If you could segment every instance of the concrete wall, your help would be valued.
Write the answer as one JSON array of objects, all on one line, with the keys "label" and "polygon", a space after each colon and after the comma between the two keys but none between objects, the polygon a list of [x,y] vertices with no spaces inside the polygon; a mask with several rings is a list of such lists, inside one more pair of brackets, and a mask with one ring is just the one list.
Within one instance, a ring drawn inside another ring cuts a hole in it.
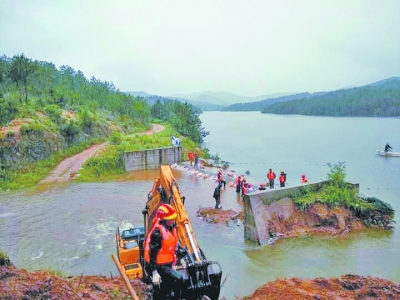
[{"label": "concrete wall", "polygon": [[[244,215],[245,219],[244,226],[244,236],[245,240],[257,243],[261,245],[266,244],[269,238],[268,227],[268,222],[274,213],[280,216],[283,215],[285,220],[289,218],[295,209],[294,203],[292,199],[295,194],[301,192],[302,189],[306,188],[313,191],[318,190],[325,181],[319,181],[321,182],[307,184],[299,186],[274,189],[268,189],[251,193],[250,193],[244,197]],[[348,183],[358,194],[359,191],[359,184],[354,184]]]},{"label": "concrete wall", "polygon": [[162,164],[168,164],[179,163],[182,159],[182,147],[165,147],[167,148],[162,148],[143,150],[140,151],[124,152],[125,170],[127,171],[142,170],[153,169],[157,169]]}]

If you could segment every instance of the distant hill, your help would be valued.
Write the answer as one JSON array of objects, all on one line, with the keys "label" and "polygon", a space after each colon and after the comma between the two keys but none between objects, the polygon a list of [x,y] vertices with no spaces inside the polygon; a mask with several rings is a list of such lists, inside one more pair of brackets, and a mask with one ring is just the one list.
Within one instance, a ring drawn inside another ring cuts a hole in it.
[{"label": "distant hill", "polygon": [[174,99],[184,103],[185,102],[192,104],[194,106],[199,108],[203,111],[218,111],[222,110],[227,106],[223,105],[215,104],[207,102],[198,101],[181,98],[177,97],[171,97],[166,97],[169,99]]},{"label": "distant hill", "polygon": [[[337,97],[341,97],[351,102],[358,98],[357,93],[360,92],[365,97],[359,101],[368,98],[364,92],[373,94],[373,99],[387,99],[383,101],[390,101],[397,98],[393,95],[397,92],[388,92],[388,89],[392,89],[397,90],[400,83],[400,77],[392,77],[359,87],[347,87],[334,91],[327,91],[311,93],[306,92],[302,93],[277,93],[268,95],[253,97],[247,97],[225,92],[213,92],[209,91],[190,94],[179,94],[171,96],[164,96],[152,95],[142,91],[128,92],[126,93],[136,96],[140,96],[146,99],[150,104],[158,99],[171,99],[189,103],[201,111],[259,111],[267,113],[279,113],[316,114],[315,110],[301,112],[307,108],[310,108],[312,102],[314,106],[329,105],[334,105],[339,107],[344,104],[337,103]],[[363,115],[367,116],[380,115],[382,110],[378,109],[374,112],[360,111],[358,113],[354,112],[357,109],[353,107],[350,115]],[[345,112],[329,112],[328,107],[324,113],[326,115],[345,115]],[[389,114],[393,114],[394,109],[392,108]],[[297,106],[301,103],[303,110]],[[370,88],[367,92],[366,88]],[[299,102],[292,102],[298,100]]]},{"label": "distant hill", "polygon": [[253,97],[242,96],[231,93],[225,92],[218,92],[204,91],[206,92],[195,93],[182,95],[184,94],[173,95],[169,97],[182,98],[192,100],[197,102],[213,104],[217,105],[228,106],[232,104],[244,102],[253,102],[258,101],[269,98],[283,96],[292,94],[294,93],[278,93]]},{"label": "distant hill", "polygon": [[183,103],[189,103],[199,111],[215,111],[222,110],[225,106],[223,105],[215,104],[207,102],[196,101],[188,99],[178,97],[168,96],[153,95],[142,91],[127,91],[129,92],[124,92],[135,97],[140,97],[144,98],[149,105],[155,104],[154,103],[158,100],[162,101],[165,100],[176,100]]},{"label": "distant hill", "polygon": [[224,108],[223,110],[226,111],[261,111],[268,106],[273,104],[275,103],[292,101],[292,100],[304,98],[310,98],[319,96],[325,94],[325,92],[311,93],[305,92],[307,93],[300,93],[292,95],[266,99],[261,101],[254,102],[240,103],[234,104]]},{"label": "distant hill", "polygon": [[369,84],[365,85],[366,86],[378,86],[389,83],[392,84],[396,85],[399,81],[400,83],[400,77],[393,77],[385,79]]},{"label": "distant hill", "polygon": [[261,113],[286,114],[313,115],[316,116],[352,116],[375,117],[396,117],[400,116],[400,77],[393,77],[363,86],[349,89],[344,89],[325,93],[316,97],[295,99],[290,101],[277,103],[268,106],[263,109]]},{"label": "distant hill", "polygon": [[167,101],[173,101],[175,100],[184,103],[188,103],[192,105],[195,112],[200,113],[204,110],[195,102],[184,99],[180,99],[167,97],[156,95],[152,95],[145,92],[124,92],[131,95],[135,97],[141,97],[145,100],[147,104],[151,106],[158,101],[162,102]]},{"label": "distant hill", "polygon": [[150,94],[143,91],[127,91],[124,93],[131,95],[135,97],[143,97],[143,98],[152,96],[154,96]]}]

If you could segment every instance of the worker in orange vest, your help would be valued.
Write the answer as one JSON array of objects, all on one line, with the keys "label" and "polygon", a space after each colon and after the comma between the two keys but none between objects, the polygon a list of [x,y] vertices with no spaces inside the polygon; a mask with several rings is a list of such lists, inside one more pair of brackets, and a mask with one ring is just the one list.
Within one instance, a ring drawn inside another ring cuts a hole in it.
[{"label": "worker in orange vest", "polygon": [[241,176],[239,175],[236,179],[235,183],[236,185],[236,193],[240,193],[242,181],[241,183]]},{"label": "worker in orange vest", "polygon": [[244,197],[247,193],[248,187],[248,183],[244,183],[242,187],[242,196],[244,200]]},{"label": "worker in orange vest", "polygon": [[270,187],[270,189],[273,189],[274,187],[274,181],[276,177],[276,174],[271,170],[273,169],[269,169],[269,172],[267,173],[267,177],[269,181]]},{"label": "worker in orange vest", "polygon": [[156,221],[146,237],[144,245],[144,258],[147,266],[147,270],[152,278],[153,285],[159,285],[162,280],[161,289],[161,293],[165,293],[165,297],[168,297],[168,293],[172,287],[174,293],[177,300],[183,283],[183,278],[181,273],[175,270],[173,266],[177,261],[176,252],[178,245],[178,238],[176,226],[176,221],[177,215],[175,210],[170,204],[161,204],[157,210]]},{"label": "worker in orange vest", "polygon": [[188,154],[188,158],[190,162],[191,167],[192,166],[194,158],[194,155],[192,151],[189,151]]},{"label": "worker in orange vest", "polygon": [[301,179],[301,183],[303,184],[308,182],[308,179],[307,179],[305,174],[302,174]]},{"label": "worker in orange vest", "polygon": [[285,174],[283,170],[282,170],[279,177],[280,187],[285,187],[286,179],[286,172]]},{"label": "worker in orange vest", "polygon": [[226,182],[223,177],[221,169],[220,169],[217,174],[217,178],[219,183],[221,186],[221,188],[223,184],[224,188],[226,187]]}]

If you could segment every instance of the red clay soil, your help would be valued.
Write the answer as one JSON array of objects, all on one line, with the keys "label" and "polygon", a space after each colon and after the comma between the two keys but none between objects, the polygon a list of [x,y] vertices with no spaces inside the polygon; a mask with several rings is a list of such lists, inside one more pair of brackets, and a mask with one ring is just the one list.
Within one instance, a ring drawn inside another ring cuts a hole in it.
[{"label": "red clay soil", "polygon": [[[0,266],[0,299],[62,299],[131,299],[120,277],[90,276],[79,276],[61,277],[45,271],[28,271],[12,267]],[[278,299],[282,300],[313,299],[394,299],[400,299],[400,285],[384,279],[352,275],[345,275],[338,278],[317,278],[313,280],[296,278],[286,279],[279,279],[267,283],[256,290],[249,296],[234,298],[238,300],[245,300]],[[147,300],[151,299],[146,289],[146,285],[138,281],[131,282],[139,300]]]},{"label": "red clay soil", "polygon": [[339,299],[400,299],[400,285],[387,280],[371,277],[367,277],[355,275],[345,275],[338,278],[317,278],[312,280],[296,278],[288,279],[278,279],[273,282],[268,283],[260,287],[250,296],[242,298],[236,298],[239,300],[260,299],[268,299],[272,300],[277,299],[281,300],[314,299],[330,299],[334,300]]},{"label": "red clay soil", "polygon": [[103,148],[109,143],[102,143],[104,144],[94,145],[80,153],[68,158],[64,159],[57,167],[57,168],[52,171],[49,176],[40,182],[40,184],[44,184],[58,182],[65,182],[74,179],[77,173],[82,166],[86,160],[93,156],[98,150]]},{"label": "red clay soil", "polygon": [[[60,182],[66,182],[75,179],[78,172],[86,160],[95,155],[97,151],[105,147],[109,143],[102,143],[104,144],[94,145],[80,153],[68,158],[64,160],[51,172],[49,176],[41,181],[40,184],[46,184]],[[141,135],[150,135],[161,131],[165,129],[165,127],[161,125],[157,124],[153,124],[152,129],[142,133],[138,133]]]},{"label": "red clay soil", "polygon": [[158,124],[153,124],[152,129],[149,130],[143,133],[140,133],[146,135],[151,135],[151,134],[160,132],[164,130],[166,128],[162,125]]},{"label": "red clay soil", "polygon": [[197,212],[197,215],[203,220],[210,223],[227,223],[232,220],[237,221],[239,218],[243,223],[244,219],[244,216],[242,212],[236,212],[230,209],[228,210],[218,209],[207,207],[203,207],[205,208],[199,208]]},{"label": "red clay soil", "polygon": [[[46,271],[29,271],[11,267],[0,266],[0,299],[58,299],[62,300],[79,299],[128,299],[129,294],[120,277],[90,276],[82,276],[60,277]],[[146,292],[146,285],[136,280],[133,285],[139,299],[144,300],[149,298]]]}]

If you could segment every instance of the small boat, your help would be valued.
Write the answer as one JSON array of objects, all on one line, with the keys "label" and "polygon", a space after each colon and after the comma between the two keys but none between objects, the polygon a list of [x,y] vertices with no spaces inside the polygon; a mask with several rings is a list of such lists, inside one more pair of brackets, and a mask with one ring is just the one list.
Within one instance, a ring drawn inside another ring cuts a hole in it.
[{"label": "small boat", "polygon": [[400,152],[394,152],[390,151],[386,152],[382,150],[377,150],[378,154],[381,156],[391,156],[400,157]]}]

